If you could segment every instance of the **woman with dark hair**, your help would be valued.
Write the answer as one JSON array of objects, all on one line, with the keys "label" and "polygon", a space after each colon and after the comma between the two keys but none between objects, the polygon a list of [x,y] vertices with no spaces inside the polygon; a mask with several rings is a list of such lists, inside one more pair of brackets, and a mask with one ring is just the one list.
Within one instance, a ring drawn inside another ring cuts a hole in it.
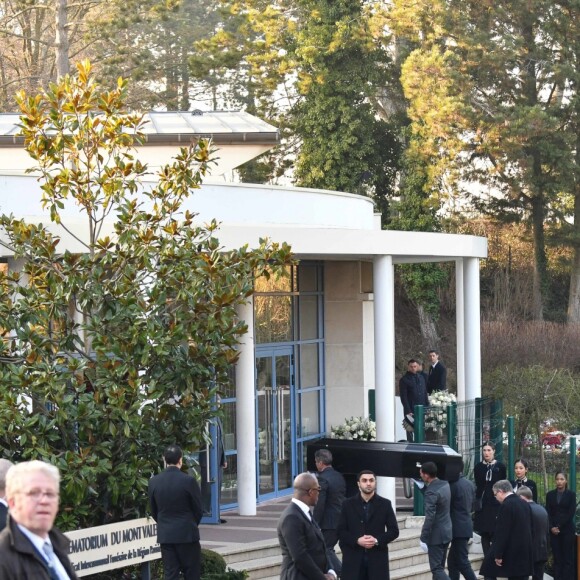
[{"label": "woman with dark hair", "polygon": [[567,488],[567,476],[562,472],[556,472],[556,489],[548,492],[546,496],[546,507],[549,517],[550,539],[554,560],[554,580],[575,580],[574,559],[575,537],[574,519],[576,507],[576,494]]},{"label": "woman with dark hair", "polygon": [[493,484],[498,481],[506,479],[506,466],[495,459],[495,447],[493,443],[488,441],[483,446],[482,451],[483,461],[475,465],[474,470],[474,477],[476,488],[476,502],[474,524],[474,529],[481,537],[483,551],[485,556],[489,551],[495,527],[495,523],[500,506],[493,493]]},{"label": "woman with dark hair", "polygon": [[525,459],[521,458],[515,461],[514,466],[515,480],[511,482],[513,487],[514,493],[517,493],[517,491],[520,487],[525,486],[531,490],[533,497],[533,501],[537,503],[537,486],[535,482],[527,478],[528,468],[529,470],[528,463]]}]

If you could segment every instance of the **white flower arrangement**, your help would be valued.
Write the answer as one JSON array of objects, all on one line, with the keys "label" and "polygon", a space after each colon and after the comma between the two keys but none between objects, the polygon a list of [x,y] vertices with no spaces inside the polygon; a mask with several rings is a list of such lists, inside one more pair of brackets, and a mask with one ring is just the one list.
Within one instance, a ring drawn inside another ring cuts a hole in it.
[{"label": "white flower arrangement", "polygon": [[376,440],[376,423],[368,418],[356,417],[352,417],[346,420],[342,425],[331,427],[331,438],[337,439],[360,440],[372,441]]},{"label": "white flower arrangement", "polygon": [[456,403],[456,396],[445,389],[444,391],[434,391],[429,397],[429,407],[426,411],[425,418],[425,428],[435,431],[441,431],[447,427],[447,406],[453,403]]}]

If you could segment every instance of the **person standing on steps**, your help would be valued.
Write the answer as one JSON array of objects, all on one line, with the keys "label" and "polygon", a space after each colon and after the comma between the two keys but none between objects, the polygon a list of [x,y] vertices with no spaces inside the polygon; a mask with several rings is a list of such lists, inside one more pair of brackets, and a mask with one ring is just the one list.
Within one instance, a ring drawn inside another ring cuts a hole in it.
[{"label": "person standing on steps", "polygon": [[[404,414],[409,424],[414,424],[414,407],[417,405],[429,406],[429,403],[424,376],[419,371],[419,363],[414,359],[409,359],[407,367],[407,371],[401,378],[399,382],[399,392]],[[411,443],[414,439],[414,432],[406,430],[407,440]]]},{"label": "person standing on steps", "polygon": [[171,445],[165,450],[163,457],[165,470],[150,479],[148,492],[153,519],[157,522],[157,540],[160,545],[165,580],[178,580],[183,572],[184,580],[200,580],[201,572],[201,552],[199,526],[203,513],[200,488],[195,478],[181,471],[183,456],[181,448],[176,445]]},{"label": "person standing on steps", "polygon": [[426,546],[433,580],[449,580],[449,576],[445,572],[445,565],[447,549],[452,538],[452,524],[450,515],[451,493],[449,483],[438,478],[436,464],[432,462],[425,462],[420,469],[420,475],[425,485],[423,489],[425,518],[422,529],[420,539],[422,546]]},{"label": "person standing on steps", "polygon": [[312,516],[311,509],[316,505],[320,488],[317,477],[311,473],[306,472],[300,474],[295,478],[293,483],[294,493],[292,500],[280,516],[277,528],[278,539],[282,552],[282,562],[280,576],[280,580],[335,580],[337,576],[336,572],[331,568],[328,559],[326,547],[322,533],[318,525]]},{"label": "person standing on steps", "polygon": [[[450,513],[452,525],[452,539],[447,561],[450,580],[459,580],[461,574],[467,580],[476,580],[476,576],[469,561],[468,554],[468,544],[473,534],[472,509],[475,496],[475,489],[473,483],[464,477],[461,472],[459,479],[450,483],[451,498]],[[461,471],[465,467],[461,461]]]},{"label": "person standing on steps", "polygon": [[447,373],[446,367],[443,364],[439,359],[439,353],[435,350],[429,350],[428,356],[430,363],[430,367],[428,372],[427,387],[428,396],[430,395],[435,391],[442,391],[447,389],[446,383]]},{"label": "person standing on steps", "polygon": [[334,547],[338,541],[337,528],[346,491],[346,483],[342,474],[335,470],[332,465],[332,453],[326,449],[320,449],[315,452],[315,462],[319,484],[321,488],[318,499],[313,511],[313,517],[320,527],[322,531],[328,552],[328,556],[331,566],[340,577],[342,566],[341,562],[336,554]]},{"label": "person standing on steps", "polygon": [[343,503],[338,529],[339,544],[343,553],[342,578],[346,580],[389,580],[389,558],[388,545],[400,535],[395,513],[391,501],[376,494],[376,476],[371,470],[364,470],[359,473],[357,478],[359,493],[346,499]]}]

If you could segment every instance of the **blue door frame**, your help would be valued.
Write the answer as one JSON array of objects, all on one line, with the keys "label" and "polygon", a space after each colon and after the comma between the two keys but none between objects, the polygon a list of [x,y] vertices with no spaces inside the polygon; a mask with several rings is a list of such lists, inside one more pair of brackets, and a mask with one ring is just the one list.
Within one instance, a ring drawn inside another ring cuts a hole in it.
[{"label": "blue door frame", "polygon": [[296,446],[296,435],[294,427],[296,423],[294,367],[294,348],[290,346],[280,347],[256,348],[256,434],[257,500],[262,501],[291,494],[296,462],[295,452]]}]

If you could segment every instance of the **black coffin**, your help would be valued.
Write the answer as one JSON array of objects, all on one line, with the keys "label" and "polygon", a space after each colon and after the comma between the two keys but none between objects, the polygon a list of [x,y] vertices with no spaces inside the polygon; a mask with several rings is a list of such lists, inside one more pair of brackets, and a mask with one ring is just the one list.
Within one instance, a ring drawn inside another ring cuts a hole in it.
[{"label": "black coffin", "polygon": [[449,481],[457,480],[461,472],[462,456],[448,446],[444,445],[425,443],[410,443],[406,442],[392,443],[373,441],[365,441],[345,440],[324,438],[307,443],[307,463],[309,471],[316,471],[314,456],[315,452],[320,449],[327,449],[331,451],[333,456],[333,467],[344,475],[355,475],[366,468],[372,471],[378,476],[393,477],[400,477],[420,479],[419,470],[420,465],[430,460],[437,465],[439,478]]}]

